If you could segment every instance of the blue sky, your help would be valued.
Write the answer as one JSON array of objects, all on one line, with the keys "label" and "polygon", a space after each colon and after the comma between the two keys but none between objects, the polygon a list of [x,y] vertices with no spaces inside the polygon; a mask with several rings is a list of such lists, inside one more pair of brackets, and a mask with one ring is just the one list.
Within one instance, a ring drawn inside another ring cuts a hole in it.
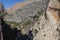
[{"label": "blue sky", "polygon": [[23,2],[25,0],[0,0],[1,4],[2,2],[5,8],[8,8],[12,6],[16,3],[19,2]]}]

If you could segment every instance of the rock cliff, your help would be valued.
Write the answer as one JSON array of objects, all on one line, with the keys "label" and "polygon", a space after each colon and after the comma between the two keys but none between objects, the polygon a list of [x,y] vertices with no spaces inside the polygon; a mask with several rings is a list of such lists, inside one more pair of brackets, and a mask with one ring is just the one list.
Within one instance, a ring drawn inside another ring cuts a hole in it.
[{"label": "rock cliff", "polygon": [[29,30],[31,30],[33,35],[33,40],[60,40],[60,26],[59,28],[60,22],[60,0],[36,0],[38,1],[34,0],[29,0],[27,5],[26,5],[20,9],[18,9],[18,10],[13,13],[15,14],[11,13],[13,14],[7,14],[4,18],[4,22],[5,20],[6,24],[10,25],[10,26],[12,29],[17,28],[17,29],[22,31],[22,34],[27,34],[28,35]]}]

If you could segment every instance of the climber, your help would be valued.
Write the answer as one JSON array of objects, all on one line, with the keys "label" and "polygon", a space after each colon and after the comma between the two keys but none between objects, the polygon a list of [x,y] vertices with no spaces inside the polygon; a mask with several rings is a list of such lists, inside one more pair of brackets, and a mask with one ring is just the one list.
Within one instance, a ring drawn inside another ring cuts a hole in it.
[{"label": "climber", "polygon": [[29,30],[28,36],[28,40],[33,40],[33,35],[31,30]]}]

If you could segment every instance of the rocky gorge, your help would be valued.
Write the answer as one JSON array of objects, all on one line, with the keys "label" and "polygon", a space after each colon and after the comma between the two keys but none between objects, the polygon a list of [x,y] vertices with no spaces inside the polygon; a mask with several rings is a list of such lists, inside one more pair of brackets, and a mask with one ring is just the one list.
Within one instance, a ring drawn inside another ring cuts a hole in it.
[{"label": "rocky gorge", "polygon": [[[10,13],[12,14],[6,13],[8,14],[4,14],[3,18],[3,20],[1,20],[2,31],[3,37],[4,40],[56,40],[60,40],[60,0],[26,0],[25,4],[26,3],[29,3],[23,6],[23,7],[13,12]],[[4,13],[5,13],[5,11],[3,12]],[[20,35],[20,36],[19,37],[19,35]],[[23,39],[21,39],[21,38],[22,38]],[[1,13],[2,13],[2,12],[1,12]]]}]

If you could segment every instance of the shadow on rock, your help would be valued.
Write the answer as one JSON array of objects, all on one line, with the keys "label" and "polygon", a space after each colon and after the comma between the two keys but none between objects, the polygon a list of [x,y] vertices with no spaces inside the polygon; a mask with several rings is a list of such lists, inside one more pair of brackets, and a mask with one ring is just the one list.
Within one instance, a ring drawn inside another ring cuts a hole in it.
[{"label": "shadow on rock", "polygon": [[1,23],[3,35],[3,39],[6,40],[27,40],[27,35],[23,35],[20,30],[15,29],[17,28],[11,29],[9,24],[8,26],[3,20],[2,21],[1,19]]}]

